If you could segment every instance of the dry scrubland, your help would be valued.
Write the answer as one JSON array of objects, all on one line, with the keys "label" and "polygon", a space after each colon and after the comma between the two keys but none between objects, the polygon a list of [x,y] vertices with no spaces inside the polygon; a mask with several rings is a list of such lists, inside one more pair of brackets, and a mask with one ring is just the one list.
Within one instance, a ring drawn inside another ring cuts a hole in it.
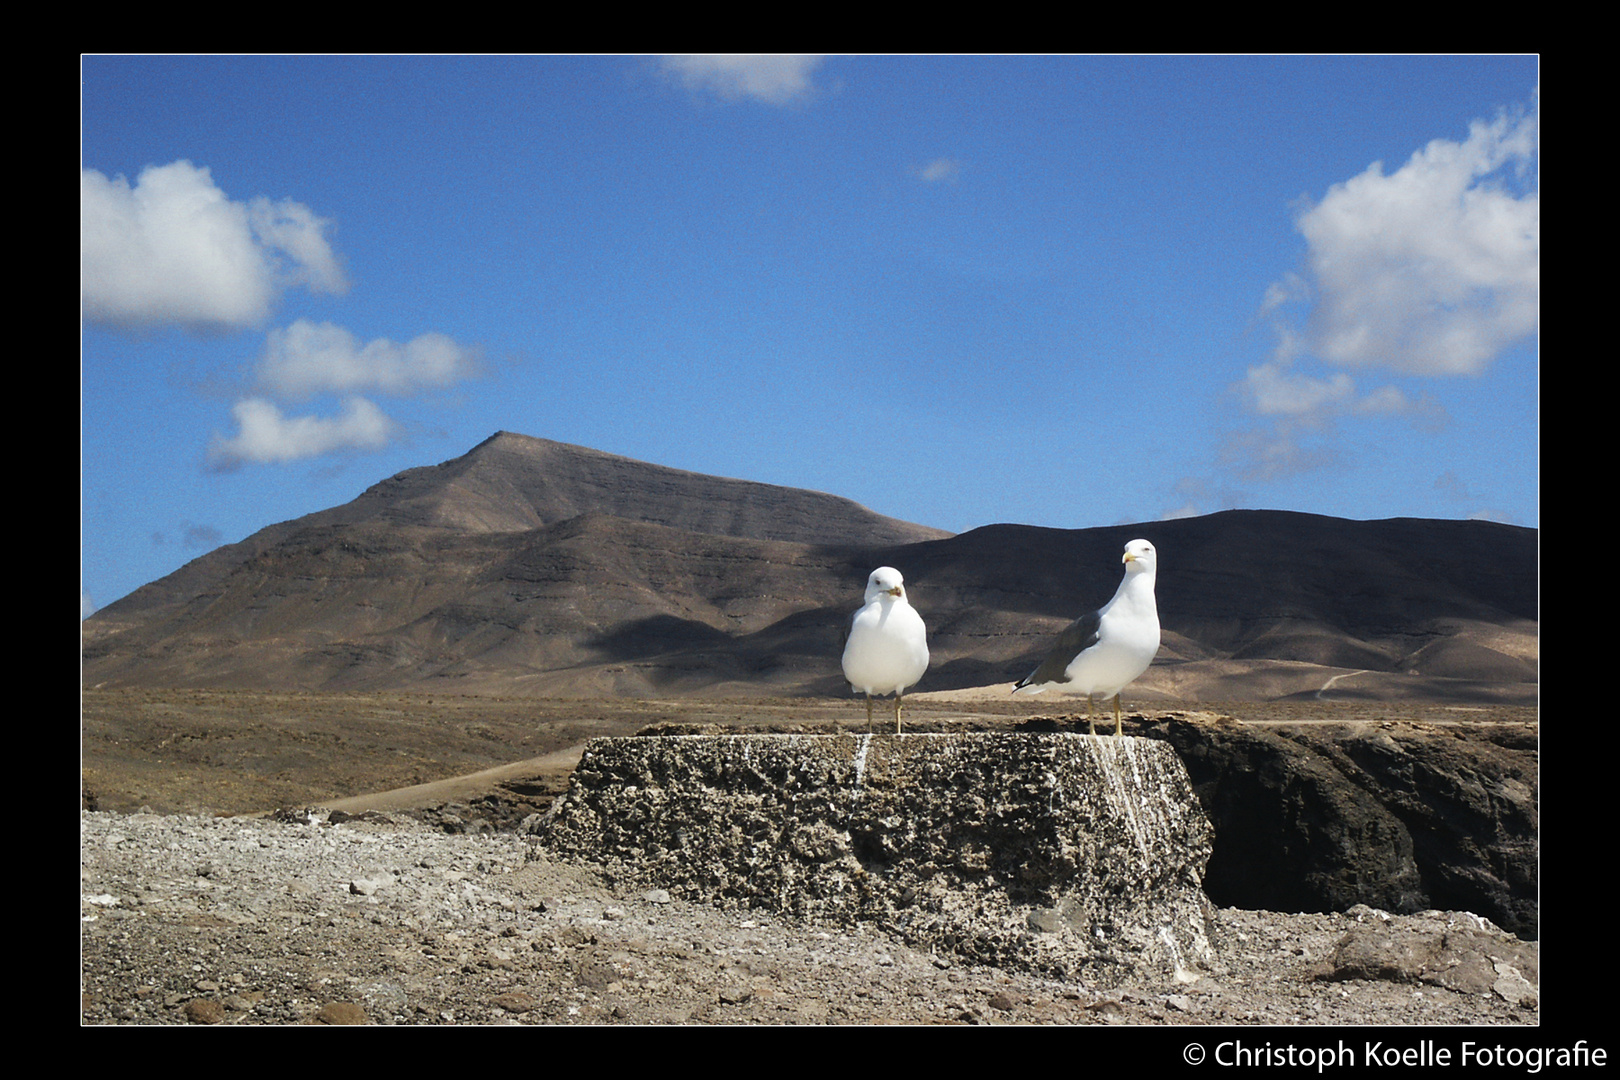
[{"label": "dry scrubland", "polygon": [[[866,729],[861,699],[535,699],[392,693],[346,695],[188,690],[86,690],[82,695],[82,759],[85,802],[91,808],[128,812],[144,807],[160,813],[243,814],[350,799],[417,785],[446,782],[413,796],[420,805],[465,799],[522,777],[543,801],[562,788],[580,746],[591,737],[628,735],[651,725],[712,725],[744,731]],[[1372,721],[1390,719],[1448,722],[1535,721],[1535,708],[1398,702],[1214,702],[1195,705],[1198,711],[1232,714],[1251,724]],[[948,692],[907,697],[907,730],[968,730],[1014,724],[1033,716],[1076,716],[1076,702],[1047,694],[1035,699],[1005,694]],[[388,804],[399,808],[412,800],[395,798]],[[456,780],[492,769],[495,775]],[[1150,714],[1171,713],[1159,703]]]}]

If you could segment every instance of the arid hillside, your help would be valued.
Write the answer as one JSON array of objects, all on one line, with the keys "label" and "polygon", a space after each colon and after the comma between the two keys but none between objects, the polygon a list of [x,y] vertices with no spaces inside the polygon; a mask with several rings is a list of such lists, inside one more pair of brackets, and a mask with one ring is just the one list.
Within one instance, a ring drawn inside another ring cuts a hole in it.
[{"label": "arid hillside", "polygon": [[884,517],[833,495],[689,473],[521,435],[499,433],[457,459],[401,473],[338,507],[262,529],[120,599],[82,623],[85,687],[175,687],[334,692],[403,690],[532,696],[823,695],[843,692],[837,661],[844,628],[873,566],[896,565],[928,624],[933,662],[918,691],[944,691],[1009,682],[1025,672],[1065,622],[1108,599],[1118,581],[1122,544],[1136,536],[1150,537],[1161,551],[1158,595],[1165,640],[1156,665],[1131,691],[1146,700],[1275,700],[1293,695],[1533,702],[1538,664],[1537,532],[1489,522],[1404,519],[1353,521],[1277,511],[1230,511],[1189,519],[1070,530],[992,524],[957,536]]}]

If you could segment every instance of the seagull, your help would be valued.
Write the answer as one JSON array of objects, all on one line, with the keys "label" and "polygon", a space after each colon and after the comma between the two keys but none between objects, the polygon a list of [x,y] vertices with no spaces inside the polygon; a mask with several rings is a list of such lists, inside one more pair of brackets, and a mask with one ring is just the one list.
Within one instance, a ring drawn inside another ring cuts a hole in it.
[{"label": "seagull", "polygon": [[904,690],[918,682],[929,664],[925,623],[907,600],[901,572],[885,565],[869,574],[863,605],[854,615],[842,659],[842,670],[853,692],[865,693],[869,731],[872,723],[872,698],[893,692],[896,733],[901,731],[901,698]]},{"label": "seagull", "polygon": [[1148,540],[1138,538],[1126,544],[1122,560],[1126,572],[1113,598],[1103,607],[1072,622],[1039,666],[1014,686],[1014,693],[1036,694],[1053,686],[1087,694],[1089,732],[1095,736],[1093,697],[1114,698],[1116,717],[1115,737],[1121,735],[1120,691],[1148,669],[1160,646],[1160,626],[1155,601],[1156,550]]}]

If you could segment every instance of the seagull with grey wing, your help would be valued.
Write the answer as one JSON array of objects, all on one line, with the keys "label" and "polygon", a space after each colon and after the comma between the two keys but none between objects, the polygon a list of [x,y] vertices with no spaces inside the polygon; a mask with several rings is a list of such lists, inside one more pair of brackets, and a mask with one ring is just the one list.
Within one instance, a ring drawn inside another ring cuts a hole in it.
[{"label": "seagull with grey wing", "polygon": [[1126,570],[1114,597],[1101,608],[1076,620],[1064,630],[1046,657],[1030,674],[1014,686],[1014,693],[1035,694],[1054,687],[1087,695],[1089,733],[1094,735],[1094,698],[1114,697],[1117,738],[1122,730],[1119,695],[1123,689],[1147,670],[1160,647],[1161,634],[1155,599],[1156,549],[1147,539],[1136,539],[1126,544],[1122,560]]}]

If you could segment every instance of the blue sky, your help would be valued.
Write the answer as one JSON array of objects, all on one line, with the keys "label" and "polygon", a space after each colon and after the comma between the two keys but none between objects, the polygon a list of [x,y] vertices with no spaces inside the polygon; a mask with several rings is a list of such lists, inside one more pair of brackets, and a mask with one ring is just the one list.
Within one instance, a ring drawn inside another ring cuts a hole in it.
[{"label": "blue sky", "polygon": [[392,473],[457,457],[499,429],[551,438],[684,469],[833,492],[889,515],[958,532],[1001,521],[1078,529],[1253,506],[1351,517],[1480,517],[1538,527],[1539,65],[1536,57],[118,57],[82,59],[81,264],[81,615],[267,525],[345,502]]}]

